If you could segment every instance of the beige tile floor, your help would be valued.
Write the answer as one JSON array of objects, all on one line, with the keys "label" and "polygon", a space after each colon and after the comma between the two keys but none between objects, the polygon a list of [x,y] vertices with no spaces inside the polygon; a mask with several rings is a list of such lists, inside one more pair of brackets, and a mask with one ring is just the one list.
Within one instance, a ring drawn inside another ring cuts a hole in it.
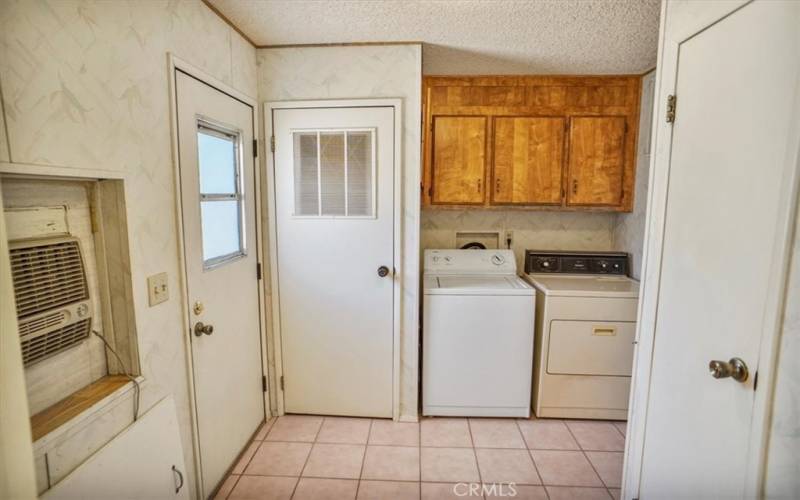
[{"label": "beige tile floor", "polygon": [[501,490],[484,490],[485,495],[464,495],[470,485],[462,484],[457,496],[453,486],[462,483],[506,485],[502,493],[508,496],[508,483],[514,483],[517,499],[618,499],[622,473],[625,422],[536,419],[424,418],[418,423],[397,423],[387,420],[289,415],[268,421],[259,431],[217,493],[216,499],[241,499],[386,500],[468,498],[499,498]]}]

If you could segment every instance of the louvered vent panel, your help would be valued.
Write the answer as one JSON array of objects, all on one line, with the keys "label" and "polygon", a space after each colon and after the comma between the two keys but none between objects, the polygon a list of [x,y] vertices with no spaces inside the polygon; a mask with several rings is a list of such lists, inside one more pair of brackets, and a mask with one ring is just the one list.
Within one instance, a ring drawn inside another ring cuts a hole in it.
[{"label": "louvered vent panel", "polygon": [[25,366],[45,359],[69,348],[83,341],[89,335],[92,321],[88,318],[62,328],[57,329],[27,340],[23,338],[21,345],[22,349],[23,361]]},{"label": "louvered vent panel", "polygon": [[57,243],[17,248],[11,250],[12,270],[18,317],[22,318],[86,299],[88,298],[88,291],[82,259],[77,241],[62,241]]},{"label": "louvered vent panel", "polygon": [[10,252],[13,280],[24,365],[28,366],[45,359],[80,343],[88,337],[91,331],[91,305],[82,255],[78,239],[61,237],[54,239],[15,243],[11,245]]},{"label": "louvered vent panel", "polygon": [[23,337],[34,334],[40,331],[61,324],[66,318],[66,311],[57,311],[51,314],[47,314],[29,321],[23,322],[19,324],[19,335]]}]

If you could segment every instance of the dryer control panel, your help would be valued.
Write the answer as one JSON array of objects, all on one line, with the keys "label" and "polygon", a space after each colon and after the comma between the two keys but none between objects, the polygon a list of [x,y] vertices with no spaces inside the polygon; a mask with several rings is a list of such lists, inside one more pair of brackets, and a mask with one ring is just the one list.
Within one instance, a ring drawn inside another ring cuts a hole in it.
[{"label": "dryer control panel", "polygon": [[629,257],[627,253],[621,252],[563,252],[526,250],[525,257],[525,273],[596,274],[628,275],[629,265]]}]

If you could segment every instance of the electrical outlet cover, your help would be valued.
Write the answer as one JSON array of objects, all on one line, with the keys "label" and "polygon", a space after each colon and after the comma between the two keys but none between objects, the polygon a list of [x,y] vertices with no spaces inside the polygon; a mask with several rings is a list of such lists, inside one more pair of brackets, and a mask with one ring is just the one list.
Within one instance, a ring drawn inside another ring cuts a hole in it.
[{"label": "electrical outlet cover", "polygon": [[148,283],[148,288],[149,304],[151,307],[166,301],[169,297],[168,280],[167,273],[164,272],[148,277],[147,281]]}]

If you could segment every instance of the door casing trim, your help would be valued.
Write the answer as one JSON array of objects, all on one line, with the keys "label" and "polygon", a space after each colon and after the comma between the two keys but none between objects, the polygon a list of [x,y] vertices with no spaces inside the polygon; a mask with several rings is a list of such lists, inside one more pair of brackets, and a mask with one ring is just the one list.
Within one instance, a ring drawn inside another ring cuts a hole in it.
[{"label": "door casing trim", "polygon": [[[171,53],[167,53],[171,143],[175,194],[176,224],[178,235],[178,268],[183,328],[182,334],[187,366],[187,375],[192,431],[192,441],[195,476],[195,485],[199,498],[206,498],[211,492],[204,492],[202,465],[200,454],[200,441],[194,379],[194,370],[190,334],[191,319],[185,261],[185,250],[181,198],[179,145],[177,124],[178,120],[176,72],[180,71],[238,100],[252,108],[253,138],[259,139],[257,100],[237,90]],[[264,233],[262,215],[261,172],[259,158],[263,153],[262,147],[253,162],[255,191],[256,251],[257,262],[263,267],[264,259]],[[266,297],[265,280],[261,278],[258,282],[259,324],[259,333],[261,349],[261,368],[262,376],[267,376]],[[271,411],[268,391],[263,393],[265,413],[265,419],[269,418]],[[258,140],[259,147],[263,141]]]},{"label": "door casing trim", "polygon": [[[684,12],[680,25],[669,25],[675,4],[664,2],[661,9],[658,63],[655,88],[652,136],[653,152],[650,164],[648,196],[636,340],[637,344],[634,360],[622,485],[622,498],[631,499],[639,497],[649,398],[661,275],[666,211],[670,170],[673,126],[666,122],[666,98],[676,90],[679,48],[682,43],[750,3],[752,0],[730,0],[726,2],[708,3],[701,9],[695,8],[690,19]],[[786,283],[797,210],[800,175],[800,123],[796,120],[792,125],[787,149],[785,153],[784,182],[780,196],[783,209],[777,222],[775,255],[771,258],[770,279],[770,294],[767,299],[758,359],[758,388],[754,399],[745,483],[745,498],[760,498],[763,493],[776,364],[786,298]],[[800,116],[800,88],[796,88],[794,117]]]},{"label": "door casing trim", "polygon": [[[394,195],[393,246],[394,250],[393,311],[392,417],[395,422],[400,420],[400,381],[401,321],[403,309],[403,228],[402,224],[404,203],[403,198],[403,143],[402,139],[403,123],[402,98],[366,98],[364,99],[338,99],[271,101],[264,103],[263,111],[265,143],[269,143],[273,134],[273,111],[283,109],[338,108],[357,107],[394,107],[394,184],[393,191]],[[273,340],[271,347],[275,355],[275,380],[280,380],[283,375],[281,348],[280,296],[278,278],[277,233],[275,183],[275,152],[265,152],[266,166],[269,247]],[[284,415],[284,393],[280,384],[276,384],[277,415]]]}]

